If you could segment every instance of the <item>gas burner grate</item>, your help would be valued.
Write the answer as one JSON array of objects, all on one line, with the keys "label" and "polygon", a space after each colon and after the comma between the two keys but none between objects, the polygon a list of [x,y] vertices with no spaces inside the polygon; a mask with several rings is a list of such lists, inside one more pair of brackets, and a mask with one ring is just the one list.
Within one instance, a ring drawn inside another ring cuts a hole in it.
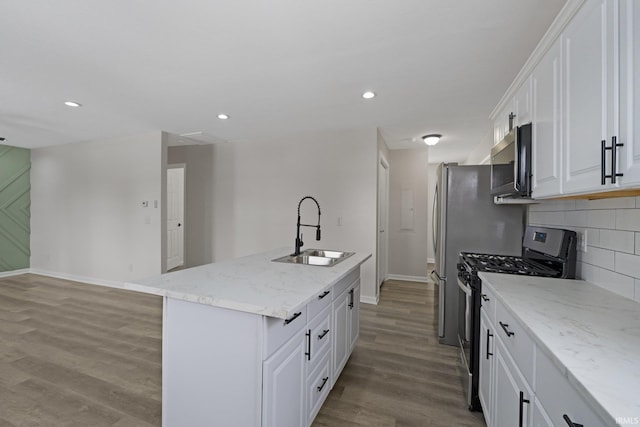
[{"label": "gas burner grate", "polygon": [[501,255],[470,253],[462,253],[462,258],[464,262],[477,271],[500,273],[538,276],[553,277],[559,276],[561,273],[542,264],[522,257]]}]

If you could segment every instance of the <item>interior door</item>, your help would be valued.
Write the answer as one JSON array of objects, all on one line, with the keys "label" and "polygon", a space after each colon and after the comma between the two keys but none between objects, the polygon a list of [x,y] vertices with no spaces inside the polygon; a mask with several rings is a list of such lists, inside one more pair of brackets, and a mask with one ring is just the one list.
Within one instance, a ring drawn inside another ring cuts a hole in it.
[{"label": "interior door", "polygon": [[183,164],[176,166],[169,166],[167,170],[167,271],[184,265],[184,202],[185,168]]},{"label": "interior door", "polygon": [[376,301],[378,298],[380,287],[386,278],[387,274],[388,250],[388,229],[387,231],[388,220],[389,164],[382,156],[379,161],[378,174],[378,253],[377,272]]}]

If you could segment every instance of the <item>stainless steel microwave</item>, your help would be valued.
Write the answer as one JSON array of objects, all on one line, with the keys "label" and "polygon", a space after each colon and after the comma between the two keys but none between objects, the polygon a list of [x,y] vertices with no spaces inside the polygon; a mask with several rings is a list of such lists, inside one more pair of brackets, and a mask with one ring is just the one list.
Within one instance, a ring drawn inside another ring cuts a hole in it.
[{"label": "stainless steel microwave", "polygon": [[532,173],[531,169],[532,133],[532,125],[530,123],[514,128],[497,144],[491,149],[491,194],[498,197],[527,198],[531,197],[531,185]]}]

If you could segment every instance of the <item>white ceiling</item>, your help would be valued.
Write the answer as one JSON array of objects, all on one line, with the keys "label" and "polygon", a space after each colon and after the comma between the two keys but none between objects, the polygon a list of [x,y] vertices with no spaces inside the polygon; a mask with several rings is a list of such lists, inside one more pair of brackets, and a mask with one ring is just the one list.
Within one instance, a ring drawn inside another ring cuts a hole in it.
[{"label": "white ceiling", "polygon": [[[315,131],[378,127],[391,148],[423,147],[414,139],[428,133],[443,133],[442,143],[430,151],[430,161],[459,161],[491,131],[488,116],[566,0],[97,0],[0,0],[0,134],[9,145],[31,148],[163,130],[177,134],[200,132],[230,141]],[[373,90],[379,95],[371,101],[360,98],[364,90]],[[74,109],[62,105],[65,100],[79,101],[84,107]],[[223,111],[232,117],[224,122],[215,117]]]}]

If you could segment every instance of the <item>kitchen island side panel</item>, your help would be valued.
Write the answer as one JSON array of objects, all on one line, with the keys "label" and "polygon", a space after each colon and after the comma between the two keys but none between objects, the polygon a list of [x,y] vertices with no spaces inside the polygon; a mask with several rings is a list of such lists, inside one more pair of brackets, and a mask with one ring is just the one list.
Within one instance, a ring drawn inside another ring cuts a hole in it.
[{"label": "kitchen island side panel", "polygon": [[261,425],[262,385],[262,353],[263,343],[262,316],[165,297],[163,344],[163,427],[228,425],[257,426]]}]

